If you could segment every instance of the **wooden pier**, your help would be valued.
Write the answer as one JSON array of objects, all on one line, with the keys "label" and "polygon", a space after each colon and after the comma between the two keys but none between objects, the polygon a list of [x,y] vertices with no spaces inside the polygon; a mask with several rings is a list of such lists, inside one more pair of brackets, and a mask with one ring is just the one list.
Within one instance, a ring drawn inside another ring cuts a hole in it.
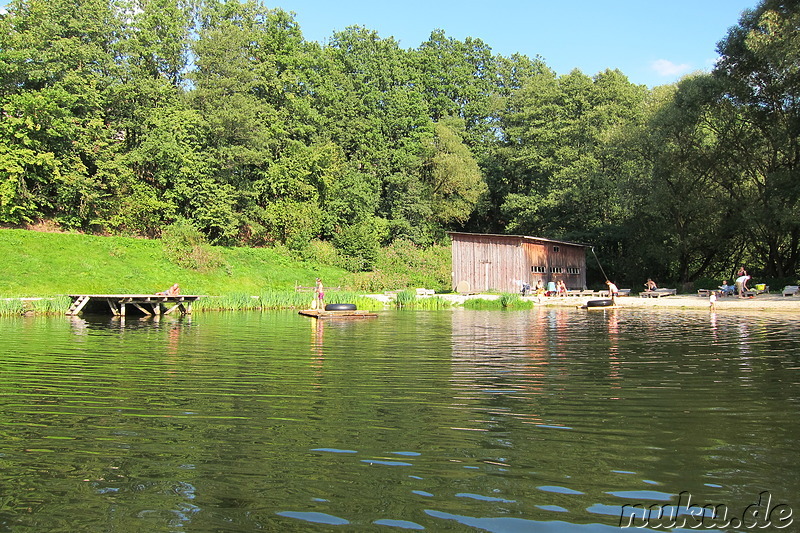
[{"label": "wooden pier", "polygon": [[181,314],[191,314],[192,303],[202,297],[197,295],[166,295],[144,294],[100,294],[98,295],[70,295],[72,303],[66,314],[73,316],[85,311],[106,314],[110,313],[116,316],[126,316],[127,306],[131,306],[146,316],[159,315],[168,315],[177,312]]},{"label": "wooden pier", "polygon": [[317,318],[365,318],[378,317],[377,313],[371,312],[364,310],[343,310],[331,311],[312,309],[307,309],[297,312],[301,315]]}]

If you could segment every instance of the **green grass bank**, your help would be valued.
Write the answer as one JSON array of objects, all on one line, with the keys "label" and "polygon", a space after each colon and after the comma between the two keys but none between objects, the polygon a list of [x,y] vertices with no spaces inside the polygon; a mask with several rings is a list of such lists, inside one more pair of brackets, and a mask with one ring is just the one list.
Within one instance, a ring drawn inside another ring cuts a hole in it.
[{"label": "green grass bank", "polygon": [[[195,304],[195,310],[226,309],[273,309],[308,307],[314,294],[295,291],[295,285],[312,286],[316,277],[321,277],[327,287],[342,287],[340,292],[327,291],[327,299],[355,303],[362,309],[380,309],[384,304],[375,300],[363,298],[362,294],[421,287],[447,292],[450,274],[449,248],[420,249],[408,243],[399,243],[383,250],[373,271],[353,273],[337,265],[337,255],[330,245],[320,243],[300,254],[283,248],[231,248],[179,241],[36,231],[21,229],[0,229],[0,315],[14,315],[27,312],[54,314],[65,311],[69,305],[68,294],[148,294],[164,290],[176,282],[180,284],[182,293],[208,296]],[[401,299],[403,307],[439,308],[445,305],[440,301],[415,299],[410,291]]]},{"label": "green grass bank", "polygon": [[240,294],[258,295],[266,291],[293,291],[296,284],[312,286],[316,277],[321,277],[328,286],[342,285],[350,274],[343,269],[313,262],[294,259],[289,253],[279,249],[207,247],[213,258],[206,267],[190,268],[180,266],[164,247],[162,241],[122,237],[108,237],[69,233],[48,233],[14,229],[0,229],[0,297],[51,297],[70,294],[125,293],[156,293],[177,282],[185,294],[219,295]]}]

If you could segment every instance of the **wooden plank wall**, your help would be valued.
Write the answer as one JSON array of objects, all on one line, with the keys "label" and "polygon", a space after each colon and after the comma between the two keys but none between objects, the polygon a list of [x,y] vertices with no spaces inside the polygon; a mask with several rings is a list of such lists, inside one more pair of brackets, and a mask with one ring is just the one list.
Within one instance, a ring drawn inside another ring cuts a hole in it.
[{"label": "wooden plank wall", "polygon": [[453,266],[453,289],[457,288],[460,281],[468,281],[471,291],[480,292],[489,290],[508,291],[517,291],[514,280],[519,278],[524,269],[524,255],[522,251],[520,238],[484,235],[460,235],[452,242]]},{"label": "wooden plank wall", "polygon": [[[514,280],[522,280],[534,285],[540,278],[545,283],[562,278],[570,289],[585,287],[585,252],[582,246],[525,239],[519,236],[486,235],[474,234],[454,234],[452,243],[453,289],[457,289],[462,281],[468,282],[470,292],[494,291],[515,292],[520,289]],[[560,274],[550,273],[551,267],[559,267],[564,271]],[[579,268],[579,274],[567,274],[567,268]],[[545,273],[532,272],[532,267],[545,267]],[[553,246],[558,246],[559,252],[553,252]]]},{"label": "wooden plank wall", "polygon": [[[525,270],[531,278],[529,282],[533,286],[541,279],[545,285],[550,281],[563,280],[569,289],[582,289],[586,287],[586,256],[584,247],[560,243],[527,239],[523,243],[526,259]],[[533,272],[533,267],[544,267],[545,272]],[[578,274],[567,273],[570,268],[578,269]],[[561,272],[553,272],[553,269],[560,269]],[[558,251],[554,251],[557,246]]]}]

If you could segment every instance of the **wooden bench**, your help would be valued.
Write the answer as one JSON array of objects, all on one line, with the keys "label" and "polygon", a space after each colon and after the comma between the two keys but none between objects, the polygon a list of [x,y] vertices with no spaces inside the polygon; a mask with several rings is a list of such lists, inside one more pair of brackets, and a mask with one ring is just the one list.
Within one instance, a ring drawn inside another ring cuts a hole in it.
[{"label": "wooden bench", "polygon": [[783,288],[782,292],[782,296],[793,296],[799,294],[800,294],[800,286],[794,285],[795,286],[789,285],[788,285]]},{"label": "wooden bench", "polygon": [[666,289],[668,288],[660,289],[662,288],[651,291],[645,291],[639,293],[640,297],[645,298],[659,298],[663,296],[677,295],[677,289]]},{"label": "wooden bench", "polygon": [[743,296],[748,297],[752,297],[761,294],[768,294],[769,292],[769,286],[766,286],[762,289],[757,289],[753,288],[743,292]]}]

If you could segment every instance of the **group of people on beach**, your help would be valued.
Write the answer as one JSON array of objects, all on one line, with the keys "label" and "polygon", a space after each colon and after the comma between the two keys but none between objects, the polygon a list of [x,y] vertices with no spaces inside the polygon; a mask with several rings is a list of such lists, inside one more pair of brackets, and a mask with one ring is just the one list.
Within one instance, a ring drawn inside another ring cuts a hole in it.
[{"label": "group of people on beach", "polygon": [[719,291],[711,291],[715,293],[718,292],[718,296],[731,296],[735,294],[742,298],[746,297],[746,293],[750,290],[747,286],[747,282],[752,278],[747,273],[743,266],[740,266],[737,272],[735,280],[733,285],[729,284],[727,280],[723,280],[721,285],[718,287]]},{"label": "group of people on beach", "polygon": [[[740,266],[737,272],[734,285],[729,285],[727,280],[723,280],[722,285],[718,287],[719,291],[709,291],[709,301],[711,309],[715,309],[717,296],[728,296],[736,294],[741,298],[745,298],[748,290],[747,283],[751,278],[747,273],[744,267]],[[612,300],[619,294],[619,290],[616,285],[611,281],[607,279],[608,295]],[[658,287],[655,281],[649,278],[644,284],[646,291],[656,291]]]},{"label": "group of people on beach", "polygon": [[526,282],[519,280],[516,282],[520,287],[521,296],[525,297],[529,294],[536,296],[565,296],[568,290],[564,281],[560,279],[554,282],[552,281],[548,282],[546,289],[544,283],[540,278],[533,288]]},{"label": "group of people on beach", "polygon": [[737,272],[735,280],[733,285],[728,284],[728,280],[723,280],[721,285],[718,287],[719,291],[709,291],[709,306],[712,311],[716,309],[717,296],[733,296],[735,293],[740,298],[745,298],[748,291],[747,283],[751,278],[743,266],[740,266]]}]

